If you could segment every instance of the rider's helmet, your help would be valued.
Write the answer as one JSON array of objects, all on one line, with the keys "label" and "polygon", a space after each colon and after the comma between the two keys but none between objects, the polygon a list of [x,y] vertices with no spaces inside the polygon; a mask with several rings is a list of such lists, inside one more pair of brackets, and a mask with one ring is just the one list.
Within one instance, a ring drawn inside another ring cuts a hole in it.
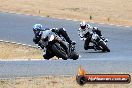
[{"label": "rider's helmet", "polygon": [[98,31],[98,27],[93,27],[93,30],[92,31],[96,33]]},{"label": "rider's helmet", "polygon": [[86,27],[87,25],[85,21],[83,21],[80,23],[80,27],[82,30],[86,30]]},{"label": "rider's helmet", "polygon": [[54,32],[55,32],[59,29],[57,28],[53,28],[51,29],[53,33]]},{"label": "rider's helmet", "polygon": [[94,30],[98,30],[98,27],[93,27]]},{"label": "rider's helmet", "polygon": [[42,25],[40,24],[35,24],[33,27],[33,31],[35,35],[40,35],[42,33],[40,32],[42,29]]},{"label": "rider's helmet", "polygon": [[91,28],[90,24],[86,24],[85,20],[84,22],[83,20],[80,24],[80,28],[83,30],[86,30],[86,28],[89,29]]}]

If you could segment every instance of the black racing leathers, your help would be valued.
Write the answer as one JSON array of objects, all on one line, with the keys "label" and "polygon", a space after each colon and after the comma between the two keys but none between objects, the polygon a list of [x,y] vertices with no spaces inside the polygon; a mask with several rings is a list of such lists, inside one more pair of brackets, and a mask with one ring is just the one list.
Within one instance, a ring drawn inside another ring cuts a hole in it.
[{"label": "black racing leathers", "polygon": [[[46,30],[50,30],[60,36],[60,35],[63,36],[68,43],[71,44],[72,42],[69,37],[67,33],[64,28],[52,29],[46,28]],[[33,41],[36,45],[37,44],[42,48],[44,48],[39,42],[41,38],[42,34],[38,35],[35,35],[34,39],[33,37]],[[46,59],[49,59],[53,57],[54,55],[49,52],[46,50],[44,55],[42,56]]]}]

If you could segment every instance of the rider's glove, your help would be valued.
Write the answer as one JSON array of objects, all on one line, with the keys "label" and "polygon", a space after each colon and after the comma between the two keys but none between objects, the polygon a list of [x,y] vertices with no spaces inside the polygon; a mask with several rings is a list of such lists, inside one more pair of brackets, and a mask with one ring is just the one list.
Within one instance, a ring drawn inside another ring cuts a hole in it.
[{"label": "rider's glove", "polygon": [[40,46],[37,44],[36,43],[37,48],[41,50],[42,50],[41,46]]},{"label": "rider's glove", "polygon": [[58,28],[53,28],[49,30],[53,31],[51,32],[57,32],[55,33],[59,32]]},{"label": "rider's glove", "polygon": [[108,42],[108,39],[106,39],[102,36],[100,36],[100,37],[103,41]]},{"label": "rider's glove", "polygon": [[72,40],[71,45],[75,45],[76,43],[77,42],[73,41]]},{"label": "rider's glove", "polygon": [[85,38],[81,38],[79,39],[85,41],[87,39]]},{"label": "rider's glove", "polygon": [[108,42],[108,39],[103,40],[106,42]]},{"label": "rider's glove", "polygon": [[46,53],[46,48],[44,48],[43,51],[43,55],[47,54]]}]

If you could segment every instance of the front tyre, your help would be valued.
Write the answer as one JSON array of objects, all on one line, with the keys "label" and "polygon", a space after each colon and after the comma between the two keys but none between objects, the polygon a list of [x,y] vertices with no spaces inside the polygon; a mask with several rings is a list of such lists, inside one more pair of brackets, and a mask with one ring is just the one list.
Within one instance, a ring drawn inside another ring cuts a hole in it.
[{"label": "front tyre", "polygon": [[68,58],[68,57],[64,49],[57,43],[56,43],[52,45],[52,49],[55,55],[58,57],[62,58],[63,60],[67,60]]},{"label": "front tyre", "polygon": [[102,51],[105,52],[105,51],[110,52],[110,49],[105,45],[103,41],[101,41],[99,45],[102,47]]},{"label": "front tyre", "polygon": [[77,52],[73,51],[70,56],[71,59],[76,60],[79,58],[79,54]]}]

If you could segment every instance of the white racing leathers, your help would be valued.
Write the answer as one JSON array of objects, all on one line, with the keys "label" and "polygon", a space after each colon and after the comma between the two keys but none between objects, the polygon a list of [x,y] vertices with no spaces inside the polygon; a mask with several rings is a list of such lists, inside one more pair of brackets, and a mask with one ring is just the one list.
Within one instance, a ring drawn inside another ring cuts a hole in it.
[{"label": "white racing leathers", "polygon": [[85,29],[83,29],[79,28],[78,33],[80,37],[80,40],[84,40],[85,41],[84,44],[84,49],[87,50],[91,48],[92,50],[93,48],[93,46],[89,46],[90,40],[91,39],[85,36],[90,33],[91,30],[92,32],[93,27],[88,24],[87,25]]},{"label": "white racing leathers", "polygon": [[81,28],[78,29],[78,33],[80,37],[80,40],[86,40],[86,39],[84,35],[88,32],[94,28],[88,24],[85,29],[81,29]]}]

